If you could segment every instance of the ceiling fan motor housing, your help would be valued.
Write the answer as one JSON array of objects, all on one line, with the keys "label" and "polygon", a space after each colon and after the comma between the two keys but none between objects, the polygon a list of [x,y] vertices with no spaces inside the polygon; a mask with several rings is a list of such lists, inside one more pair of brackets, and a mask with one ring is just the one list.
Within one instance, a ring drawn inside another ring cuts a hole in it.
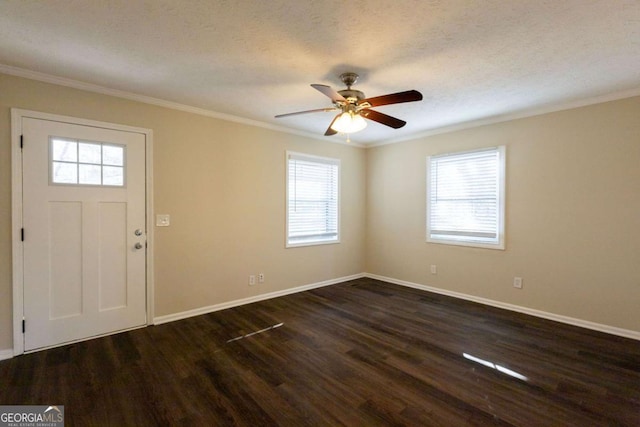
[{"label": "ceiling fan motor housing", "polygon": [[337,102],[334,104],[338,107],[342,108],[343,112],[351,111],[355,112],[359,102],[364,99],[365,99],[365,95],[362,91],[351,89],[351,86],[356,83],[359,77],[357,73],[351,72],[345,72],[340,75],[340,78],[347,87],[347,89],[343,90],[337,91],[341,96],[345,98],[346,102]]},{"label": "ceiling fan motor housing", "polygon": [[341,95],[351,103],[354,103],[363,99],[365,99],[365,95],[362,91],[350,89],[345,89],[347,90],[341,90],[337,92]]}]

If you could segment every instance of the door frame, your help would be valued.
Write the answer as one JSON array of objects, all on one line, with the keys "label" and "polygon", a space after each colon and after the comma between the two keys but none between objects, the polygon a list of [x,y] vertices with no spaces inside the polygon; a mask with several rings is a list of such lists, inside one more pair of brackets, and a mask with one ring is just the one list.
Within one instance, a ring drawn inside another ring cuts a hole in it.
[{"label": "door frame", "polygon": [[[24,265],[22,236],[23,218],[23,187],[22,176],[23,172],[21,140],[23,118],[31,118],[129,132],[139,133],[145,135],[145,214],[147,233],[146,270],[146,321],[144,326],[152,325],[154,316],[154,273],[153,256],[154,251],[153,192],[153,131],[149,129],[41,112],[11,108],[11,131],[12,203],[12,261],[13,305],[13,356],[24,354],[24,338],[22,330],[22,323],[24,316]],[[59,344],[65,345],[70,343]]]}]

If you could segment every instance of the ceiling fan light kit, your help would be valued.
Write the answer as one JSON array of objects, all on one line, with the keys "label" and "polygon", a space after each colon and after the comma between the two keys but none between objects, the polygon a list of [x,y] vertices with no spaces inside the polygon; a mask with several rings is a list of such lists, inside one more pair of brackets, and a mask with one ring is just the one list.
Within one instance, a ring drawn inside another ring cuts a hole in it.
[{"label": "ceiling fan light kit", "polygon": [[348,134],[357,132],[362,130],[368,125],[364,119],[361,115],[350,112],[345,112],[341,113],[331,126],[331,130],[332,129],[338,132]]},{"label": "ceiling fan light kit", "polygon": [[416,90],[412,90],[370,98],[366,98],[363,92],[350,88],[358,79],[358,74],[351,72],[340,74],[340,79],[348,88],[344,90],[336,91],[327,85],[315,84],[310,85],[331,99],[334,107],[317,109],[277,115],[276,118],[315,112],[339,111],[325,132],[326,137],[339,132],[349,134],[363,130],[367,124],[366,119],[397,129],[407,125],[405,121],[396,118],[371,109],[373,107],[423,100],[422,94]]}]

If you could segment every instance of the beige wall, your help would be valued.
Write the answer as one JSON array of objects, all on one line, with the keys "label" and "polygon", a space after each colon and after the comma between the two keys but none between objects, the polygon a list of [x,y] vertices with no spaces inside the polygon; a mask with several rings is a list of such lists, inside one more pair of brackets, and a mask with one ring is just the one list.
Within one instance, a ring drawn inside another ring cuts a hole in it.
[{"label": "beige wall", "polygon": [[[640,331],[640,97],[622,100],[423,138],[415,141],[367,149],[367,272],[389,277],[634,331]],[[507,148],[506,247],[504,251],[425,243],[426,155],[505,144]],[[523,276],[524,287],[521,291],[512,287],[513,276]],[[430,264],[437,264],[438,275],[430,275]]]},{"label": "beige wall", "polygon": [[[263,129],[102,95],[0,74],[0,350],[12,348],[11,221],[10,146],[10,108],[13,107],[153,129],[154,139],[154,208],[156,213],[171,214],[171,227],[155,229],[155,315],[159,316],[359,273],[364,270],[365,192],[365,150]],[[340,158],[342,162],[342,232],[340,244],[284,249],[285,203],[285,150]],[[248,274],[265,273],[266,283],[251,287],[247,285]]]},{"label": "beige wall", "polygon": [[[362,272],[366,272],[640,332],[640,116],[640,97],[475,128],[366,150],[315,140],[92,93],[0,74],[0,350],[12,348],[10,129],[10,107],[14,107],[154,129],[154,156],[155,212],[171,214],[172,227],[155,229],[155,315],[160,316]],[[507,190],[506,251],[500,251],[425,243],[426,155],[495,145],[507,145]],[[342,159],[342,244],[284,249],[284,162],[286,149]],[[247,275],[265,272],[266,284],[248,287]],[[524,277],[524,289],[517,290],[512,287],[513,276]],[[438,265],[438,275],[429,274],[430,264]]]}]

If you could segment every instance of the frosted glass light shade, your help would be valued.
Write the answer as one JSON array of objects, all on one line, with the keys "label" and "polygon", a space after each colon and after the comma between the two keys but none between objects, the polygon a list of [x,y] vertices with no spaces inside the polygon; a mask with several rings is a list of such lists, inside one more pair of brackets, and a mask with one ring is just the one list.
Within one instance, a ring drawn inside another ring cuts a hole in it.
[{"label": "frosted glass light shade", "polygon": [[348,112],[344,112],[340,116],[331,126],[332,129],[338,132],[345,133],[354,133],[359,131],[365,128],[367,124],[363,117],[357,114],[355,114]]}]

